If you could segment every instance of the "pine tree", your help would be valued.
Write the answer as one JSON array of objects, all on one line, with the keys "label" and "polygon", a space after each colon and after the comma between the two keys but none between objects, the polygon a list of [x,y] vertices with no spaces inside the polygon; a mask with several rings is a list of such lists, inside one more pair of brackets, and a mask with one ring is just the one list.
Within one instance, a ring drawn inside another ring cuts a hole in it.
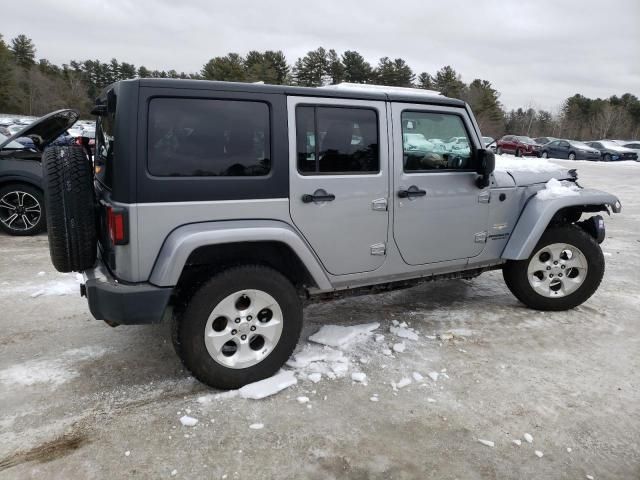
[{"label": "pine tree", "polygon": [[320,47],[316,50],[308,52],[305,56],[297,60],[294,66],[293,73],[295,84],[302,86],[321,86],[328,83],[327,73],[329,64],[327,51],[324,48]]},{"label": "pine tree", "polygon": [[450,66],[445,66],[435,74],[434,85],[435,89],[445,96],[460,99],[464,98],[466,85],[462,81],[459,74]]},{"label": "pine tree", "polygon": [[241,82],[246,80],[244,60],[241,56],[236,53],[230,53],[223,57],[216,57],[210,60],[203,68],[201,73],[204,78],[209,80],[232,81]]},{"label": "pine tree", "polygon": [[10,49],[15,60],[16,64],[24,68],[29,68],[35,64],[35,54],[36,50],[32,40],[23,34],[19,34],[16,38],[12,39]]},{"label": "pine tree", "polygon": [[342,55],[342,63],[344,67],[344,81],[351,83],[372,83],[373,81],[372,75],[373,70],[370,64],[366,61],[362,55],[355,51],[346,50]]},{"label": "pine tree", "polygon": [[417,84],[418,88],[430,90],[434,90],[435,86],[434,85],[434,81],[433,77],[429,74],[425,72],[423,72],[418,76],[417,80]]},{"label": "pine tree", "polygon": [[343,82],[344,77],[345,73],[345,68],[341,61],[340,57],[339,57],[334,49],[330,49],[327,56],[327,70],[326,74],[330,79],[330,84],[337,84]]},{"label": "pine tree", "polygon": [[4,41],[0,33],[0,111],[5,112],[10,110],[13,96],[14,86],[14,67],[11,52]]}]

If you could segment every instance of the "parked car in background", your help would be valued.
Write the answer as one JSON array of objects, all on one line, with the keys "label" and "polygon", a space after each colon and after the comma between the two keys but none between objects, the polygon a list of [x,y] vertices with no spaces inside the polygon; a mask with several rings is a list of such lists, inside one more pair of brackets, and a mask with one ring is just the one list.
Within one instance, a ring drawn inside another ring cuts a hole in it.
[{"label": "parked car in background", "polygon": [[[22,126],[15,136],[7,137],[0,134],[0,229],[12,235],[32,235],[43,231],[45,227],[45,209],[42,185],[42,170],[41,159],[42,151],[70,127],[77,120],[78,114],[75,110],[61,110],[46,115],[28,126]],[[29,140],[34,148],[26,147],[17,141],[23,139]]]},{"label": "parked car in background", "polygon": [[493,137],[487,136],[483,136],[482,138],[484,146],[495,153],[496,149],[496,141]]},{"label": "parked car in background", "polygon": [[631,141],[633,142],[626,143],[622,146],[624,147],[633,150],[638,156],[637,161],[640,160],[640,141]]},{"label": "parked car in background", "polygon": [[536,137],[538,138],[534,138],[534,141],[539,144],[541,145],[545,145],[555,140],[557,140],[557,138],[553,137]]},{"label": "parked car in background", "polygon": [[570,140],[554,140],[541,147],[540,156],[544,158],[551,158],[575,160],[599,160],[601,155],[599,150],[588,145],[582,142]]},{"label": "parked car in background", "polygon": [[539,156],[539,152],[541,146],[532,139],[526,136],[506,135],[497,141],[496,150],[498,154],[507,153],[511,153],[517,156]]},{"label": "parked car in background", "polygon": [[638,160],[638,154],[631,149],[622,146],[611,140],[601,140],[597,141],[585,142],[590,146],[600,151],[602,161]]}]

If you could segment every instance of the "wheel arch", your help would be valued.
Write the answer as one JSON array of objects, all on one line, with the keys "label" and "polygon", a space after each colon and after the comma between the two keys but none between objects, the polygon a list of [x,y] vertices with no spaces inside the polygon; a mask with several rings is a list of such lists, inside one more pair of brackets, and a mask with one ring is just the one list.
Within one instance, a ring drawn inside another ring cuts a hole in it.
[{"label": "wheel arch", "polygon": [[291,226],[279,221],[226,221],[198,223],[182,226],[173,231],[164,242],[151,273],[150,283],[160,286],[176,286],[201,275],[203,270],[210,276],[212,268],[218,269],[241,263],[261,264],[276,269],[286,276],[297,286],[330,290],[331,285],[324,271],[311,249]]},{"label": "wheel arch", "polygon": [[501,258],[507,260],[522,260],[527,259],[547,227],[552,224],[568,224],[577,222],[581,214],[587,212],[597,212],[602,211],[620,213],[621,205],[619,199],[613,195],[598,190],[588,189],[581,189],[579,195],[562,197],[546,200],[541,200],[534,196],[529,199],[518,220],[502,253]]},{"label": "wheel arch", "polygon": [[12,175],[0,175],[0,188],[4,187],[8,185],[17,184],[22,184],[34,187],[43,192],[43,187],[41,179],[34,177],[26,175],[10,174]]}]

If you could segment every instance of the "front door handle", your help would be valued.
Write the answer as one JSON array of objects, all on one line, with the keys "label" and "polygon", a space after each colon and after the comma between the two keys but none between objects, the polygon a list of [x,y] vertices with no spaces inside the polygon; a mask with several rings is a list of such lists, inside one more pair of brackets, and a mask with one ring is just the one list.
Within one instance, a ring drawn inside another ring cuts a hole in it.
[{"label": "front door handle", "polygon": [[411,199],[412,198],[425,196],[427,192],[425,190],[419,189],[417,186],[413,185],[408,188],[409,189],[403,190],[399,190],[398,193],[398,197],[401,198],[407,198]]},{"label": "front door handle", "polygon": [[328,193],[322,189],[318,189],[312,194],[302,194],[302,203],[309,203],[313,202],[316,203],[323,202],[327,202],[335,200],[335,195]]}]

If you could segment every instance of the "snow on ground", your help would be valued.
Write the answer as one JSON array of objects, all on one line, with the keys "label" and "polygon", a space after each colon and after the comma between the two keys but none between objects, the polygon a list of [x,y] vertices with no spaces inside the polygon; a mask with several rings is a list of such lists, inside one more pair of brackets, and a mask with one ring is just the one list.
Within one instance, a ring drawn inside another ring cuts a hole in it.
[{"label": "snow on ground", "polygon": [[32,386],[36,384],[43,384],[48,383],[55,387],[61,385],[79,375],[78,364],[91,359],[100,357],[106,353],[106,349],[99,347],[83,347],[83,348],[68,350],[54,358],[28,360],[22,363],[14,364],[0,371],[0,384],[17,386]]},{"label": "snow on ground", "polygon": [[359,336],[366,335],[379,328],[380,324],[376,322],[367,324],[351,326],[347,327],[335,325],[325,325],[316,333],[308,338],[310,341],[332,347],[339,347],[347,344],[353,341]]},{"label": "snow on ground", "polygon": [[37,280],[17,283],[8,281],[3,282],[0,291],[0,295],[22,295],[34,298],[45,296],[79,295],[79,285],[83,282],[83,278],[81,274],[65,274],[55,273],[48,275],[42,271],[36,275]]},{"label": "snow on ground", "polygon": [[281,370],[279,373],[269,378],[246,385],[238,390],[240,397],[247,399],[261,399],[275,394],[284,389],[296,384],[297,383],[297,379],[291,371]]},{"label": "snow on ground", "polygon": [[550,179],[545,185],[544,189],[538,191],[536,195],[539,200],[547,200],[571,196],[578,196],[580,195],[578,186],[570,182],[562,182],[556,179]]}]

